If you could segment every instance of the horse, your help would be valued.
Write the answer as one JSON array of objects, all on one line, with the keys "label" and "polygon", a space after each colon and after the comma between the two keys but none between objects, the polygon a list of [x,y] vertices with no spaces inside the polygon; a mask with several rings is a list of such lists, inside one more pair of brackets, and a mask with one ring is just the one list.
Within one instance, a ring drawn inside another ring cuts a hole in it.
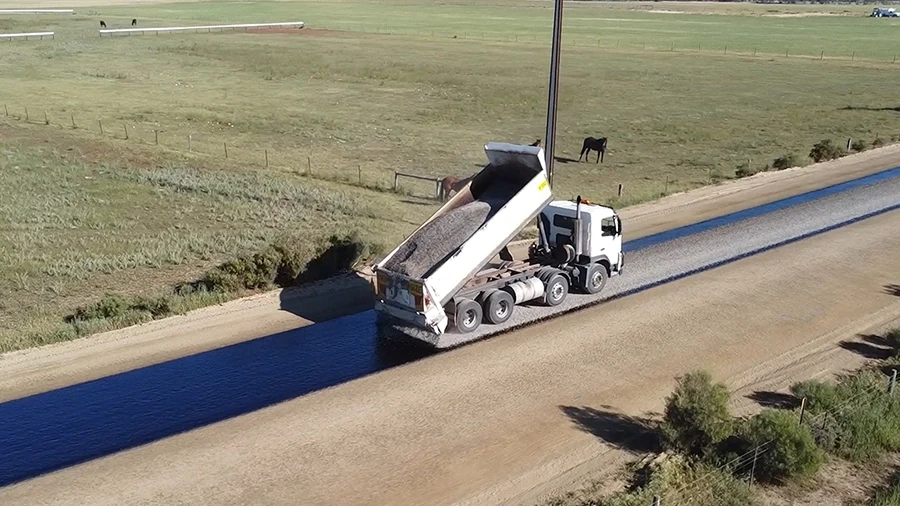
[{"label": "horse", "polygon": [[451,191],[456,192],[460,190],[474,178],[475,174],[465,178],[459,178],[451,176],[447,176],[441,180],[441,188],[440,197],[441,201],[445,201],[449,199]]},{"label": "horse", "polygon": [[593,137],[586,137],[583,142],[583,146],[578,161],[580,162],[583,155],[586,161],[588,160],[589,152],[593,150],[598,152],[597,159],[597,163],[600,163],[604,157],[608,141],[606,137],[595,138]]},{"label": "horse", "polygon": [[136,26],[137,22],[136,19],[133,19],[131,23],[131,26]]},{"label": "horse", "polygon": [[100,25],[102,28],[106,28],[107,27],[106,23],[102,20],[100,21]]}]

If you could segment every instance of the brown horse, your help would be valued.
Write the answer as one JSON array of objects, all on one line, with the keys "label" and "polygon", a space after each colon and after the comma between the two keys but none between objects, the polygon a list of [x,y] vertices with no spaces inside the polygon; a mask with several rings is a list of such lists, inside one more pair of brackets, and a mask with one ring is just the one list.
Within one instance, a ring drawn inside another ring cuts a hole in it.
[{"label": "brown horse", "polygon": [[447,201],[450,197],[450,193],[459,191],[474,178],[477,173],[465,178],[459,178],[451,176],[446,177],[441,180],[441,193],[440,195],[441,201]]}]

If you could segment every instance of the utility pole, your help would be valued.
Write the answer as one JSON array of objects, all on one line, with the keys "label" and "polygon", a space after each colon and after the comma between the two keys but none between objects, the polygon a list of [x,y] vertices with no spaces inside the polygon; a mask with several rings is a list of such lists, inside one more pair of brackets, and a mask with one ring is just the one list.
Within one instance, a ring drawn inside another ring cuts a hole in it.
[{"label": "utility pole", "polygon": [[552,43],[551,50],[551,60],[548,105],[547,121],[545,139],[545,162],[548,173],[548,180],[552,189],[553,183],[554,151],[556,130],[559,69],[563,5],[563,0],[555,0]]}]

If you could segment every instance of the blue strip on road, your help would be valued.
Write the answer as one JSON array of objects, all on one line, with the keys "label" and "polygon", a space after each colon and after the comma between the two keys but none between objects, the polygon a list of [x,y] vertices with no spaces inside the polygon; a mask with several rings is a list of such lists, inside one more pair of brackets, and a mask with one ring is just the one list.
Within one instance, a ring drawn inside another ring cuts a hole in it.
[{"label": "blue strip on road", "polygon": [[[0,486],[6,485],[231,418],[427,356],[430,352],[400,347],[376,338],[377,330],[374,313],[370,310],[298,329],[193,355],[0,404]],[[877,174],[625,243],[625,250],[636,250],[747,219],[834,194],[900,176],[900,167]],[[897,208],[887,209],[746,254],[741,258]],[[692,274],[693,271],[629,291],[633,293]]]}]

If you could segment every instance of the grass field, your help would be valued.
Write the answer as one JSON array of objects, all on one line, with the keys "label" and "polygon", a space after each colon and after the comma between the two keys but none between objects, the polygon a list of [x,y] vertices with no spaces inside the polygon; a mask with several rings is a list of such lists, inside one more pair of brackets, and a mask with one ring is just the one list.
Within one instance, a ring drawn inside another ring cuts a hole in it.
[{"label": "grass field", "polygon": [[[0,18],[0,33],[51,30],[55,40],[0,42],[0,178],[0,350],[25,346],[75,307],[111,291],[151,293],[198,274],[221,259],[254,250],[285,233],[302,240],[351,227],[390,245],[436,208],[429,183],[403,183],[406,195],[390,192],[393,170],[433,176],[472,174],[484,161],[483,143],[493,140],[526,143],[543,137],[552,3],[542,1],[440,2],[295,1],[154,3],[121,1],[110,7],[82,7],[79,1],[76,15],[10,15]],[[772,6],[622,2],[566,4],[557,156],[577,159],[582,137],[605,134],[610,140],[605,164],[557,162],[554,180],[557,194],[626,205],[731,176],[740,163],[763,165],[788,152],[804,156],[821,138],[889,138],[900,133],[894,52],[900,52],[900,21],[865,18],[866,6]],[[143,26],[290,21],[305,21],[306,29],[263,33],[176,34],[98,37],[99,19],[112,28],[128,27],[133,17]],[[619,183],[625,184],[625,197],[613,198]],[[29,6],[7,0],[0,8]]]}]

